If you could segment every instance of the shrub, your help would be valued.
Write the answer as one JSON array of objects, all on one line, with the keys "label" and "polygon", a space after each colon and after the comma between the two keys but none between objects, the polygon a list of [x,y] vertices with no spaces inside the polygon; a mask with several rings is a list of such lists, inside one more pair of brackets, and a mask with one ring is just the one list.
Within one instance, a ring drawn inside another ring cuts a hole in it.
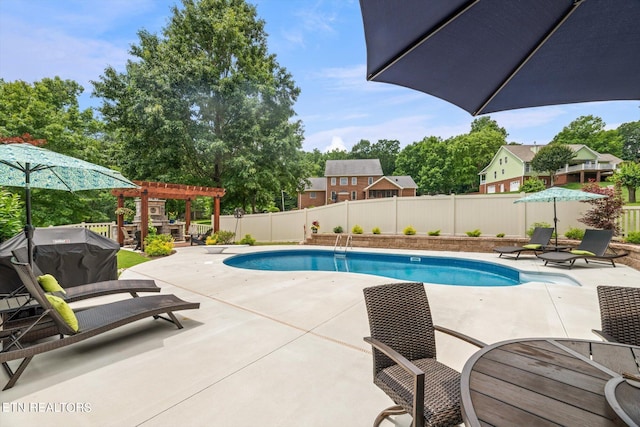
[{"label": "shrub", "polygon": [[540,191],[545,190],[546,186],[544,181],[537,178],[533,177],[524,181],[524,182],[520,188],[519,191],[527,193],[531,193]]},{"label": "shrub", "polygon": [[381,234],[381,231],[379,227],[375,227],[372,229],[372,233],[374,234],[378,234],[377,235]]},{"label": "shrub", "polygon": [[214,233],[214,236],[215,234],[217,240],[217,244],[232,244],[235,236],[235,233],[231,231],[220,230]]},{"label": "shrub", "polygon": [[416,230],[415,228],[411,226],[407,226],[403,231],[404,235],[414,235],[416,234]]},{"label": "shrub", "polygon": [[12,193],[0,187],[0,242],[8,239],[19,233],[22,228],[23,223],[22,214],[22,203],[18,195]]},{"label": "shrub", "polygon": [[353,234],[363,234],[363,230],[362,227],[356,224],[356,225],[353,226],[352,231]]},{"label": "shrub", "polygon": [[172,254],[174,244],[173,243],[173,238],[171,235],[163,234],[157,234],[155,235],[150,235],[145,238],[145,253],[149,256],[163,256]]},{"label": "shrub", "polygon": [[256,241],[250,234],[246,234],[240,241],[239,243],[242,244],[246,244],[252,246],[256,243]]},{"label": "shrub", "polygon": [[343,232],[343,230],[342,226],[337,226],[333,228],[333,232],[338,234]]},{"label": "shrub", "polygon": [[573,227],[569,229],[563,234],[567,239],[582,240],[584,236],[585,232],[584,230],[577,228]]},{"label": "shrub", "polygon": [[496,236],[496,237],[501,238],[503,238],[505,235],[505,233],[498,233]]},{"label": "shrub", "polygon": [[431,236],[439,236],[440,234],[440,230],[435,230],[433,231],[428,231],[428,235]]},{"label": "shrub", "polygon": [[480,237],[481,233],[482,232],[478,229],[475,230],[466,232],[467,236],[472,237]]},{"label": "shrub", "polygon": [[626,243],[640,244],[640,231],[631,231],[633,232],[629,232],[628,235],[625,240]]},{"label": "shrub", "polygon": [[[535,228],[537,227],[548,228],[553,226],[545,222],[536,222],[531,225],[531,226],[527,231],[527,236],[531,237],[533,234]],[[553,234],[553,237],[555,237],[555,231]]]}]

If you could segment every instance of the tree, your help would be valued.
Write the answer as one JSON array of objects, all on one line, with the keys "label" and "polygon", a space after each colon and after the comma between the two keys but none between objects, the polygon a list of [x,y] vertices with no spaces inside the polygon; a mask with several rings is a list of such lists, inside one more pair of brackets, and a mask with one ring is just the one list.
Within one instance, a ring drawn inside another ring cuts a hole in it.
[{"label": "tree", "polygon": [[[79,110],[78,97],[84,89],[76,82],[55,77],[43,79],[30,84],[23,81],[7,82],[0,80],[0,140],[7,141],[34,143],[50,150],[109,167],[114,167],[115,163],[108,146],[102,139],[102,124],[94,118],[92,109]],[[114,210],[115,200],[107,191],[86,191],[75,193],[36,189],[32,189],[33,214],[32,219],[34,226],[42,226],[79,223],[83,221],[98,222],[109,220]],[[11,189],[18,194],[23,190]]]},{"label": "tree", "polygon": [[134,178],[188,183],[227,188],[227,193],[222,202],[227,207],[250,207],[255,212],[268,205],[283,190],[294,194],[309,173],[301,151],[302,129],[300,121],[289,121],[294,115],[293,106],[300,92],[291,76],[276,60],[275,55],[268,53],[264,21],[257,18],[256,8],[243,0],[182,0],[182,8],[173,7],[171,17],[161,36],[143,30],[138,33],[139,43],[132,46],[130,53],[137,60],[128,62],[124,74],[109,66],[98,81],[94,82],[94,95],[104,98],[100,109],[111,131],[116,132],[121,141],[123,169]]},{"label": "tree", "polygon": [[581,144],[585,145],[599,153],[608,153],[617,156],[622,156],[622,140],[616,130],[605,130],[606,124],[601,118],[589,115],[579,117],[561,130],[553,139],[550,144]]},{"label": "tree", "polygon": [[508,134],[505,128],[499,126],[497,122],[488,116],[484,116],[479,118],[474,119],[471,125],[471,133],[475,132],[479,132],[485,130],[492,130],[497,132],[502,135],[502,139],[506,140]]},{"label": "tree", "polygon": [[535,171],[548,174],[551,180],[551,184],[553,187],[555,181],[556,171],[569,163],[569,161],[575,157],[574,151],[566,145],[562,144],[551,144],[541,147],[532,160],[531,165]]},{"label": "tree", "polygon": [[636,162],[640,162],[640,121],[624,123],[618,127],[617,131],[622,141],[623,148],[622,149],[622,157],[624,160],[628,160]]},{"label": "tree", "polygon": [[591,210],[587,211],[583,217],[578,220],[588,226],[600,229],[609,229],[613,230],[615,235],[619,234],[620,229],[617,221],[622,213],[624,203],[622,197],[620,185],[617,185],[613,188],[605,188],[601,187],[595,182],[590,182],[583,185],[582,190],[584,191],[608,196],[604,198],[587,201],[585,202],[594,206]]},{"label": "tree", "polygon": [[636,190],[640,185],[640,164],[633,162],[623,162],[617,170],[616,170],[611,178],[616,184],[626,187],[628,191],[629,203],[636,203]]},{"label": "tree", "polygon": [[412,177],[418,186],[418,194],[428,194],[449,193],[454,185],[450,179],[451,174],[447,170],[446,159],[448,155],[447,143],[438,137],[432,136],[425,138],[421,141],[410,144],[405,147],[399,153],[396,160],[396,169],[395,173],[398,175],[408,175]]},{"label": "tree", "polygon": [[23,224],[23,212],[22,203],[18,195],[12,193],[7,190],[0,187],[0,243],[8,239],[20,232]]}]

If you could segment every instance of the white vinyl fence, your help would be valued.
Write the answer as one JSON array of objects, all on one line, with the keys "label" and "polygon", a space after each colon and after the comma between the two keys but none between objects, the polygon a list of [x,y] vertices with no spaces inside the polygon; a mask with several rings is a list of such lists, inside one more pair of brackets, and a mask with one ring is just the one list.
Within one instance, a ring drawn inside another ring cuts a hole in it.
[{"label": "white vinyl fence", "polygon": [[[467,231],[480,230],[482,235],[493,236],[502,233],[509,237],[526,237],[526,232],[533,224],[542,222],[553,225],[553,203],[513,203],[523,197],[525,193],[515,194],[425,196],[414,197],[373,199],[357,201],[347,201],[320,207],[277,213],[252,214],[236,220],[232,215],[220,217],[220,229],[236,232],[236,240],[248,234],[259,241],[302,241],[310,232],[312,221],[319,221],[321,233],[332,233],[335,226],[341,226],[345,233],[350,232],[354,225],[360,225],[367,234],[376,226],[385,234],[402,234],[406,226],[412,226],[422,235],[439,229],[440,235],[463,236]],[[571,228],[588,228],[577,220],[593,206],[580,202],[556,202],[559,234]],[[624,236],[630,231],[640,231],[640,208],[628,206],[620,220]]]}]

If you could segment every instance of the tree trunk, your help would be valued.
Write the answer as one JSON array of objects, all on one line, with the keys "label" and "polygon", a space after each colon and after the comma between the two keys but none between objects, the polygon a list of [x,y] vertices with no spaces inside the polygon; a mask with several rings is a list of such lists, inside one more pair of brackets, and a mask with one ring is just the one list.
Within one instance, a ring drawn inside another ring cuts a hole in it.
[{"label": "tree trunk", "polygon": [[628,202],[631,203],[635,203],[636,201],[636,187],[634,186],[629,186],[628,184],[627,188],[628,192]]}]

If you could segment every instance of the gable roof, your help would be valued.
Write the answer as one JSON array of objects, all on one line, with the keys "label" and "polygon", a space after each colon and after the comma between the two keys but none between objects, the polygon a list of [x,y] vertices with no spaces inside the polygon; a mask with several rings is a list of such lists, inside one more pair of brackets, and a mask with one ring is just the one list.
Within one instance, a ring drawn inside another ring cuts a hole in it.
[{"label": "gable roof", "polygon": [[524,162],[530,162],[534,157],[537,152],[542,146],[536,145],[504,145],[501,147],[511,152],[515,156]]},{"label": "gable roof", "polygon": [[366,190],[374,186],[381,181],[385,180],[402,189],[408,188],[409,189],[417,189],[417,185],[411,176],[383,176],[364,189]]},{"label": "gable roof", "polygon": [[326,191],[326,178],[322,178],[315,177],[311,178],[308,178],[309,183],[305,185],[305,191]]},{"label": "gable roof", "polygon": [[325,168],[325,177],[348,176],[379,176],[383,175],[382,168],[379,159],[356,159],[354,160],[327,160]]}]

